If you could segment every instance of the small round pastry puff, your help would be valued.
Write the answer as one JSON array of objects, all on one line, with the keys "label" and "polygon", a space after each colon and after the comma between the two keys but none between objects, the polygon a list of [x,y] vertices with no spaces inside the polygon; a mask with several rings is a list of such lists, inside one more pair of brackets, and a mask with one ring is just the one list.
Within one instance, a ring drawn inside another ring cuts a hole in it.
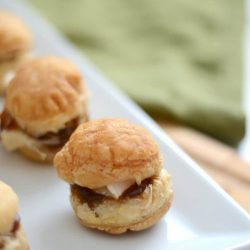
[{"label": "small round pastry puff", "polygon": [[19,18],[9,13],[4,11],[0,11],[0,93],[4,92],[8,84],[9,80],[13,75],[15,71],[29,56],[33,41],[31,32]]},{"label": "small round pastry puff", "polygon": [[0,219],[0,249],[5,250],[27,250],[28,246],[26,238],[19,220],[17,220],[18,216],[18,200],[17,196],[13,190],[8,185],[1,181],[0,182]]},{"label": "small round pastry puff", "polygon": [[78,125],[87,120],[87,96],[85,87],[81,76],[75,65],[63,58],[50,56],[45,56],[27,61],[19,68],[15,76],[11,81],[6,92],[6,99],[4,109],[1,116],[2,125],[1,126],[1,133],[2,141],[6,149],[10,151],[18,150],[28,157],[34,160],[39,161],[51,162],[56,152],[61,148]]},{"label": "small round pastry puff", "polygon": [[157,222],[167,211],[171,205],[172,197],[172,193],[171,180],[170,176],[163,167],[163,159],[157,144],[146,130],[136,125],[131,124],[125,120],[114,118],[97,120],[88,122],[79,126],[62,149],[56,155],[54,159],[54,164],[59,177],[68,182],[71,186],[71,203],[76,214],[82,224],[88,227],[95,228],[113,234],[120,234],[129,230],[138,231],[148,228]]}]

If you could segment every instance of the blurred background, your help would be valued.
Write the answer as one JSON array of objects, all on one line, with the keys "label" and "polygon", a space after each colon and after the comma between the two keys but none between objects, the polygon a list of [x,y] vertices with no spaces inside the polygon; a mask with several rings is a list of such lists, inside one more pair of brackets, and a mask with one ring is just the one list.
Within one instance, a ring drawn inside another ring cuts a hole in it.
[{"label": "blurred background", "polygon": [[[124,91],[161,125],[164,130],[188,153],[243,207],[250,212],[250,164],[239,156],[238,152],[248,141],[242,141],[246,134],[246,109],[247,103],[246,92],[248,88],[245,84],[248,77],[245,73],[245,55],[249,51],[245,49],[246,33],[246,3],[241,0],[212,0],[208,1],[188,0],[107,0],[103,1],[91,0],[77,0],[73,1],[61,0],[26,0],[31,3],[45,16],[73,43],[110,79]],[[247,152],[243,150],[243,156],[249,156]]]}]

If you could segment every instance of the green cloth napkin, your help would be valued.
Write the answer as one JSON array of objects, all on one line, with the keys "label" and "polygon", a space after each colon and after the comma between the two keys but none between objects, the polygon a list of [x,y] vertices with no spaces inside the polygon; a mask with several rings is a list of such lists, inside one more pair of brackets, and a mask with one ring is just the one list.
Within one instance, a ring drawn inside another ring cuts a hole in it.
[{"label": "green cloth napkin", "polygon": [[92,0],[76,0],[72,1],[62,0],[30,0],[46,16],[74,43],[86,54],[99,69],[118,85],[151,115],[166,118],[172,118],[185,123],[227,142],[232,143],[238,142],[244,134],[245,124],[245,119],[242,108],[243,62],[243,35],[244,13],[242,0],[211,0],[207,1],[191,0],[109,0],[102,1]]}]

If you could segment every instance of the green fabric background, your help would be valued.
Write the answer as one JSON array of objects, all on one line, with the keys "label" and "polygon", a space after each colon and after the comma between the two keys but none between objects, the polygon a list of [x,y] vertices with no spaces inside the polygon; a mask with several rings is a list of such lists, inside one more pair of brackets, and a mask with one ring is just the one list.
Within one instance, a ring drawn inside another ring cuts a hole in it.
[{"label": "green fabric background", "polygon": [[238,142],[244,134],[245,120],[242,108],[243,62],[243,47],[244,9],[243,0],[211,0],[207,1],[191,0],[109,0],[102,1],[92,0],[29,0],[47,17],[74,43],[91,59],[93,63],[126,92],[151,115],[176,119],[227,142],[232,143]]}]

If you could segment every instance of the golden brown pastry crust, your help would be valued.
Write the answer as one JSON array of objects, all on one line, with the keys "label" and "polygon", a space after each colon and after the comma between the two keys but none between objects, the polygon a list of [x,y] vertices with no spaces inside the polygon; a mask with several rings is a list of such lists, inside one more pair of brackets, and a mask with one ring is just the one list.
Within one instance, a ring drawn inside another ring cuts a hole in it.
[{"label": "golden brown pastry crust", "polygon": [[153,183],[148,186],[142,194],[137,197],[130,198],[123,200],[105,200],[94,209],[88,207],[87,203],[82,204],[80,199],[76,195],[71,193],[71,202],[76,215],[82,224],[88,227],[95,228],[113,234],[118,234],[123,233],[129,230],[134,231],[139,231],[150,227],[158,221],[168,210],[171,204],[173,195],[170,177],[166,170],[162,170],[159,176],[154,179]]},{"label": "golden brown pastry crust", "polygon": [[24,156],[33,161],[39,162],[42,163],[52,163],[55,155],[59,149],[60,148],[54,149],[48,149],[44,148],[42,149],[38,149],[33,146],[34,147],[28,146],[24,146],[20,148],[19,149],[19,150]]},{"label": "golden brown pastry crust", "polygon": [[162,207],[157,210],[154,214],[147,218],[141,221],[134,223],[129,224],[125,226],[111,226],[99,225],[89,224],[79,218],[81,224],[87,227],[100,230],[100,231],[104,231],[111,234],[120,234],[124,233],[128,231],[139,231],[144,230],[151,227],[152,226],[160,219],[164,216],[169,209],[171,205],[172,201],[172,198],[168,199],[170,200],[166,200]]},{"label": "golden brown pastry crust", "polygon": [[16,218],[18,211],[18,198],[16,194],[11,187],[4,183],[4,182],[0,181],[0,243],[4,241],[4,247],[0,249],[7,250],[28,250],[28,244],[21,224],[15,234],[15,236],[9,235],[9,233],[13,227],[13,224]]},{"label": "golden brown pastry crust", "polygon": [[0,234],[5,234],[9,232],[10,231],[12,227],[18,211],[18,198],[17,196],[11,187],[4,183],[5,182],[0,181],[0,230]]},{"label": "golden brown pastry crust", "polygon": [[76,67],[70,62],[62,58],[58,57],[47,56],[31,60],[23,64],[19,69],[7,88],[5,108],[15,119],[21,128],[25,131],[34,136],[38,136],[50,132],[55,132],[64,127],[65,123],[76,117],[80,118],[86,116],[86,91],[80,74]]},{"label": "golden brown pastry crust", "polygon": [[16,71],[20,65],[32,57],[30,52],[20,52],[15,58],[14,60],[4,61],[0,62],[0,94],[4,94],[7,87],[9,83],[14,76]]},{"label": "golden brown pastry crust", "polygon": [[122,181],[134,179],[137,183],[146,178],[158,174],[162,166],[162,156],[160,155],[158,146],[148,132],[144,129],[138,126],[130,124],[127,120],[111,118],[92,121],[80,125],[70,138],[62,150],[57,153],[54,160],[54,164],[60,177],[69,183],[75,183],[81,186],[88,187],[92,189],[102,187],[112,183]]},{"label": "golden brown pastry crust", "polygon": [[8,60],[10,58],[23,51],[28,50],[32,47],[32,35],[30,31],[22,21],[17,17],[9,13],[4,11],[0,11],[0,61],[4,60]]}]

